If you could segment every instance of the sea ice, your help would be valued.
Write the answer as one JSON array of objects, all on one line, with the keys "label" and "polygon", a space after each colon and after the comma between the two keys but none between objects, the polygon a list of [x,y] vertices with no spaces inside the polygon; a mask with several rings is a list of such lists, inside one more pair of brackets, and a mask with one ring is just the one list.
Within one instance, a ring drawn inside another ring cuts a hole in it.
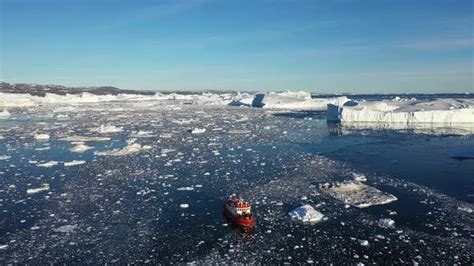
[{"label": "sea ice", "polygon": [[10,115],[10,114],[7,109],[3,109],[0,113],[0,119],[5,119],[9,117]]},{"label": "sea ice", "polygon": [[324,216],[324,215],[316,210],[310,205],[303,205],[289,212],[289,214],[291,218],[299,220],[305,223],[311,223],[320,221]]},{"label": "sea ice", "polygon": [[78,144],[76,145],[69,150],[73,151],[71,152],[82,153],[86,151],[95,148],[84,144]]},{"label": "sea ice", "polygon": [[61,140],[73,142],[95,142],[93,141],[99,142],[112,140],[111,139],[110,137],[105,137],[87,136],[68,136],[70,137],[66,137],[59,139]]},{"label": "sea ice", "polygon": [[189,131],[193,134],[201,134],[206,132],[206,129],[204,128],[194,128]]},{"label": "sea ice", "polygon": [[64,162],[64,166],[66,166],[67,167],[80,165],[85,163],[87,161],[81,160],[75,160],[68,162]]},{"label": "sea ice", "polygon": [[0,160],[7,160],[11,158],[11,156],[5,155],[0,155]]},{"label": "sea ice", "polygon": [[180,204],[180,208],[184,209],[189,208],[189,204],[183,203],[184,204]]},{"label": "sea ice", "polygon": [[42,167],[48,168],[51,167],[58,165],[58,162],[56,161],[47,161],[49,162],[37,164],[37,166]]},{"label": "sea ice", "polygon": [[54,232],[65,233],[69,233],[73,231],[73,230],[77,228],[77,225],[64,225],[57,228],[54,228],[53,230]]},{"label": "sea ice", "polygon": [[389,218],[382,218],[377,221],[377,225],[382,228],[390,228],[394,226],[395,225],[395,221]]},{"label": "sea ice", "polygon": [[50,135],[48,134],[42,133],[44,134],[35,134],[34,137],[36,140],[41,141],[49,140],[50,139]]},{"label": "sea ice", "polygon": [[42,187],[37,188],[27,189],[26,193],[29,194],[35,194],[40,192],[49,190],[49,184],[46,183],[41,186]]},{"label": "sea ice", "polygon": [[100,133],[101,134],[115,133],[123,131],[123,128],[121,127],[117,127],[113,125],[101,125],[100,127],[91,129],[91,131]]},{"label": "sea ice", "polygon": [[330,195],[335,198],[343,202],[359,208],[363,208],[368,207],[373,205],[377,205],[386,204],[398,199],[395,196],[381,191],[373,187],[367,185],[363,183],[356,181],[345,181],[345,182],[333,184],[333,185],[322,189]]}]

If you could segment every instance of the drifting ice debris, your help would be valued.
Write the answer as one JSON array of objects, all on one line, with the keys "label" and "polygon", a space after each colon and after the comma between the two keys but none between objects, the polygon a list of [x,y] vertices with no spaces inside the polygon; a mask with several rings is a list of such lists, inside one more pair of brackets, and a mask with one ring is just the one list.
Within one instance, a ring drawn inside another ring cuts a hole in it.
[{"label": "drifting ice debris", "polygon": [[472,213],[474,212],[473,209],[472,209],[468,207],[458,207],[458,210],[463,211],[468,213]]},{"label": "drifting ice debris", "polygon": [[0,160],[7,160],[11,158],[11,156],[5,155],[0,155]]},{"label": "drifting ice debris", "polygon": [[7,109],[5,109],[1,112],[0,113],[0,119],[5,119],[9,117],[10,115],[10,114]]},{"label": "drifting ice debris", "polygon": [[52,167],[58,165],[58,162],[56,161],[49,161],[49,162],[37,164],[38,167],[43,167],[47,168]]},{"label": "drifting ice debris", "polygon": [[8,246],[9,245],[0,245],[0,250],[5,250]]},{"label": "drifting ice debris", "polygon": [[192,187],[181,187],[176,189],[179,191],[192,191],[195,189]]},{"label": "drifting ice debris", "polygon": [[85,152],[86,151],[95,148],[84,144],[79,144],[70,149],[72,152],[81,153]]},{"label": "drifting ice debris", "polygon": [[395,221],[389,218],[382,218],[377,221],[377,225],[382,228],[390,228],[394,227]]},{"label": "drifting ice debris", "polygon": [[320,221],[324,216],[324,215],[313,208],[312,206],[308,205],[304,205],[295,209],[290,212],[289,213],[292,219],[296,219],[301,221],[305,223],[314,223]]},{"label": "drifting ice debris", "polygon": [[91,131],[97,132],[101,134],[113,133],[120,132],[124,129],[121,127],[117,127],[112,125],[104,126],[106,125],[101,125],[100,127],[92,129]]},{"label": "drifting ice debris", "polygon": [[182,203],[184,204],[180,204],[180,208],[184,209],[189,208],[189,204]]},{"label": "drifting ice debris", "polygon": [[369,244],[368,240],[358,239],[358,243],[363,246],[368,246]]},{"label": "drifting ice debris", "polygon": [[86,136],[71,136],[69,137],[61,138],[60,140],[68,141],[73,142],[88,142],[97,141],[97,142],[104,141],[108,141],[112,139],[109,137],[104,137]]},{"label": "drifting ice debris", "polygon": [[61,226],[57,228],[54,228],[53,230],[54,232],[65,233],[69,233],[73,231],[73,230],[77,228],[77,225],[63,225],[65,226]]},{"label": "drifting ice debris", "polygon": [[346,181],[344,182],[335,184],[327,188],[321,187],[326,192],[333,197],[347,204],[349,204],[359,208],[363,208],[368,207],[373,205],[377,205],[386,204],[398,199],[395,196],[381,191],[375,188],[362,183],[357,181]]},{"label": "drifting ice debris", "polygon": [[49,190],[49,184],[46,183],[41,186],[42,187],[37,188],[27,189],[27,194],[35,194],[40,192]]},{"label": "drifting ice debris", "polygon": [[206,132],[206,129],[204,128],[194,128],[190,130],[189,131],[193,134],[200,134]]},{"label": "drifting ice debris", "polygon": [[143,146],[137,143],[132,143],[120,149],[119,148],[108,151],[100,152],[95,152],[96,155],[103,156],[123,156],[135,153],[137,153],[144,150],[148,150],[152,148],[150,145],[143,145]]},{"label": "drifting ice debris", "polygon": [[68,162],[64,162],[64,166],[68,167],[71,166],[75,166],[80,165],[85,163],[87,161],[81,160],[75,160]]},{"label": "drifting ice debris", "polygon": [[464,159],[474,159],[474,147],[460,147],[462,148],[453,149],[455,150],[451,151],[450,155],[452,158],[461,160]]},{"label": "drifting ice debris", "polygon": [[50,138],[51,137],[47,134],[36,134],[35,133],[34,138],[39,141],[49,140]]},{"label": "drifting ice debris", "polygon": [[358,181],[363,182],[367,181],[367,179],[365,175],[361,174],[353,173],[354,180]]}]

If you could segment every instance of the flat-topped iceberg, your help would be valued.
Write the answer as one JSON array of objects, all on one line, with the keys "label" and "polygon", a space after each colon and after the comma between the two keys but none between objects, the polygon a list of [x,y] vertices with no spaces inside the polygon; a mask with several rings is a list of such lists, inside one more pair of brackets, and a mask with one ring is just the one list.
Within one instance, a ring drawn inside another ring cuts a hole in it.
[{"label": "flat-topped iceberg", "polygon": [[328,105],[331,104],[339,105],[349,100],[346,96],[339,97],[325,98],[311,98],[311,94],[307,92],[284,92],[280,93],[274,92],[268,92],[266,93],[260,93],[256,94],[251,98],[244,98],[230,103],[230,105],[239,106],[245,106],[262,108],[275,109],[300,110],[325,111]]},{"label": "flat-topped iceberg", "polygon": [[353,122],[371,122],[394,123],[406,123],[410,124],[421,123],[474,123],[474,100],[470,99],[438,99],[423,101],[413,99],[409,100],[401,100],[399,97],[392,100],[380,101],[347,101],[343,103],[335,104],[332,103],[328,104],[328,112],[327,117],[328,121]]},{"label": "flat-topped iceberg", "polygon": [[395,196],[388,193],[384,192],[360,182],[351,180],[340,183],[330,184],[326,184],[321,186],[322,189],[331,196],[345,203],[359,208],[363,208],[368,207],[374,205],[378,205],[385,204],[398,200]]},{"label": "flat-topped iceberg", "polygon": [[289,212],[290,217],[297,220],[301,221],[304,223],[314,223],[319,221],[323,219],[324,215],[316,210],[310,205],[303,205]]}]

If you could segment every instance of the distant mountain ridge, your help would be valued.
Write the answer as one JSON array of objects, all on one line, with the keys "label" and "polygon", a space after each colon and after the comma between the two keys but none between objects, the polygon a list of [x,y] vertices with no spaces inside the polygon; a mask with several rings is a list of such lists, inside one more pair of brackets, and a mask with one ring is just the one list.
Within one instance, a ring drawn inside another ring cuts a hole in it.
[{"label": "distant mountain ridge", "polygon": [[50,93],[59,95],[74,94],[79,94],[85,92],[90,93],[96,95],[108,95],[127,94],[150,95],[154,95],[156,92],[149,91],[127,90],[122,89],[110,86],[86,87],[69,87],[58,85],[50,85],[28,84],[19,83],[17,84],[12,84],[5,82],[0,82],[0,92],[8,93],[31,94],[29,95],[44,97],[46,93]]}]

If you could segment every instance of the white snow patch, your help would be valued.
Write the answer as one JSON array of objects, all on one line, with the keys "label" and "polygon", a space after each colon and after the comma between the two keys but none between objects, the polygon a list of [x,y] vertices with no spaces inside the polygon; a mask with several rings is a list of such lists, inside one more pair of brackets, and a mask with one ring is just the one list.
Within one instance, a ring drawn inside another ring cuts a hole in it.
[{"label": "white snow patch", "polygon": [[145,150],[149,150],[153,147],[149,145],[143,145],[143,146],[137,143],[131,143],[126,146],[120,149],[119,148],[108,151],[100,152],[95,152],[96,155],[103,156],[123,156],[140,152]]}]

